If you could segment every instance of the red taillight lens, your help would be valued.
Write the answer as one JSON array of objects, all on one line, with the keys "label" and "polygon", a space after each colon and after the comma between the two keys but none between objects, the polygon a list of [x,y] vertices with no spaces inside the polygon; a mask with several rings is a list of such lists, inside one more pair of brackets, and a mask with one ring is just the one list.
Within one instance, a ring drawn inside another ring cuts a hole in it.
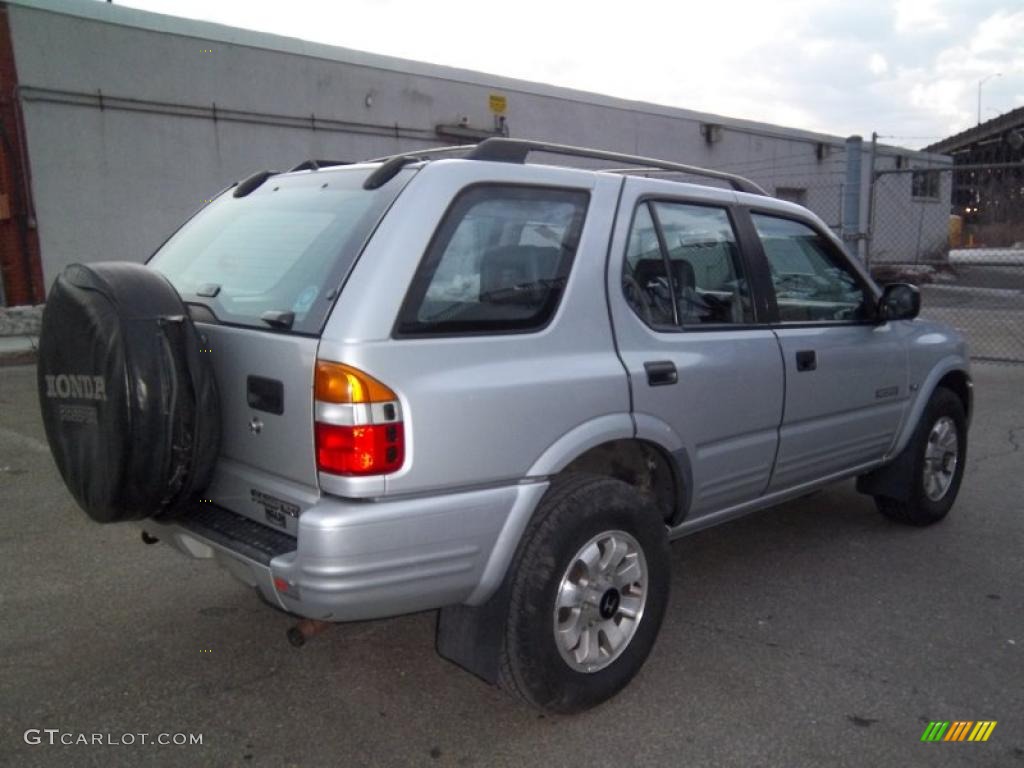
[{"label": "red taillight lens", "polygon": [[323,471],[343,475],[371,475],[393,472],[399,469],[404,461],[404,432],[402,423],[350,426],[315,423],[318,466]]},{"label": "red taillight lens", "polygon": [[395,392],[371,376],[351,366],[325,361],[317,361],[314,386],[315,408],[315,436],[318,470],[334,474],[352,476],[375,475],[394,472],[402,467],[404,460],[404,429],[400,402]]}]

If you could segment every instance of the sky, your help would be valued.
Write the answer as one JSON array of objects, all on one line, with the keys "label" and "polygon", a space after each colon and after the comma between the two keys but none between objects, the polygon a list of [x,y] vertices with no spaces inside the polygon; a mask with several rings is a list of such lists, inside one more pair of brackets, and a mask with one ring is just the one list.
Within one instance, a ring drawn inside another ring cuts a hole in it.
[{"label": "sky", "polygon": [[728,0],[623,2],[515,0],[509,2],[429,3],[400,0],[287,0],[278,3],[231,0],[115,0],[118,4],[367,51],[667,105],[841,135],[878,133],[889,143],[918,148],[977,124],[979,81],[988,77],[982,88],[982,120],[1024,105],[1024,4],[1019,0],[820,0],[811,3],[792,0]]}]

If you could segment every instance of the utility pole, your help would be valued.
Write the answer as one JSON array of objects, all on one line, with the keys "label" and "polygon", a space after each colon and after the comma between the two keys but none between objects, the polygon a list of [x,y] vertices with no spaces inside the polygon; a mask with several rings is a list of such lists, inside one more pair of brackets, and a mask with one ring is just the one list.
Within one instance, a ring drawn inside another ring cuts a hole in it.
[{"label": "utility pole", "polygon": [[861,220],[861,202],[862,153],[863,141],[861,136],[854,135],[847,138],[846,143],[846,167],[845,184],[843,192],[842,225],[842,238],[847,251],[851,256],[860,257],[860,249],[859,242],[861,238],[860,226]]},{"label": "utility pole", "polygon": [[872,132],[869,165],[869,179],[867,225],[867,231],[863,251],[863,259],[866,266],[870,265],[872,243],[874,231],[875,217],[874,207],[876,178],[875,170],[878,136],[877,132]]}]

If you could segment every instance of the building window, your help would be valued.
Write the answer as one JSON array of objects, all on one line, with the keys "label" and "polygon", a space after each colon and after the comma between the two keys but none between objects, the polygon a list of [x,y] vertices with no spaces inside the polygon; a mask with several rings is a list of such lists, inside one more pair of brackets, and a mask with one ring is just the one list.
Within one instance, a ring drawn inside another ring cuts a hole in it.
[{"label": "building window", "polygon": [[776,191],[775,195],[778,199],[806,206],[807,192],[806,188],[786,187],[776,187]]},{"label": "building window", "polygon": [[912,197],[916,199],[938,200],[940,184],[939,171],[935,170],[929,170],[927,171],[914,171],[912,174]]}]

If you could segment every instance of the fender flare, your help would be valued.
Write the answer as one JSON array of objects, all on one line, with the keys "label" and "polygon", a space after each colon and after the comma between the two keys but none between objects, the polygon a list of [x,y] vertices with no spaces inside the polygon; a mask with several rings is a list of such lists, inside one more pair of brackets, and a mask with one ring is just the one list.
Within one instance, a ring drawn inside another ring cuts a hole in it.
[{"label": "fender flare", "polygon": [[577,426],[562,436],[546,449],[530,468],[526,475],[530,477],[546,477],[556,474],[583,453],[603,443],[623,439],[632,439],[635,435],[634,421],[627,411],[594,418]]},{"label": "fender flare", "polygon": [[691,507],[694,486],[692,465],[689,448],[682,438],[669,424],[657,417],[644,413],[633,413],[636,426],[636,438],[656,445],[664,449],[670,455],[681,493],[677,513],[670,523],[673,527],[680,524],[686,517]]},{"label": "fender flare", "polygon": [[940,380],[951,372],[956,371],[962,372],[969,376],[969,366],[967,360],[959,355],[950,355],[943,358],[933,367],[924,381],[919,388],[916,398],[911,405],[901,426],[899,435],[890,452],[888,459],[893,459],[902,453],[912,436],[927,404],[937,387]]},{"label": "fender flare", "polygon": [[692,501],[693,485],[693,474],[689,448],[675,430],[666,422],[655,416],[640,412],[607,415],[586,422],[566,434],[546,450],[530,470],[529,475],[546,477],[557,473],[586,451],[611,440],[634,439],[653,444],[667,453],[677,484],[681,490],[677,512],[670,524],[677,525],[686,517]]},{"label": "fender flare", "polygon": [[465,601],[468,606],[478,606],[486,602],[501,586],[522,536],[548,486],[547,478],[557,473],[583,452],[610,440],[633,438],[634,426],[630,415],[625,412],[598,417],[577,426],[562,436],[546,449],[525,474],[527,482],[520,483],[517,498],[499,533],[477,585]]}]

